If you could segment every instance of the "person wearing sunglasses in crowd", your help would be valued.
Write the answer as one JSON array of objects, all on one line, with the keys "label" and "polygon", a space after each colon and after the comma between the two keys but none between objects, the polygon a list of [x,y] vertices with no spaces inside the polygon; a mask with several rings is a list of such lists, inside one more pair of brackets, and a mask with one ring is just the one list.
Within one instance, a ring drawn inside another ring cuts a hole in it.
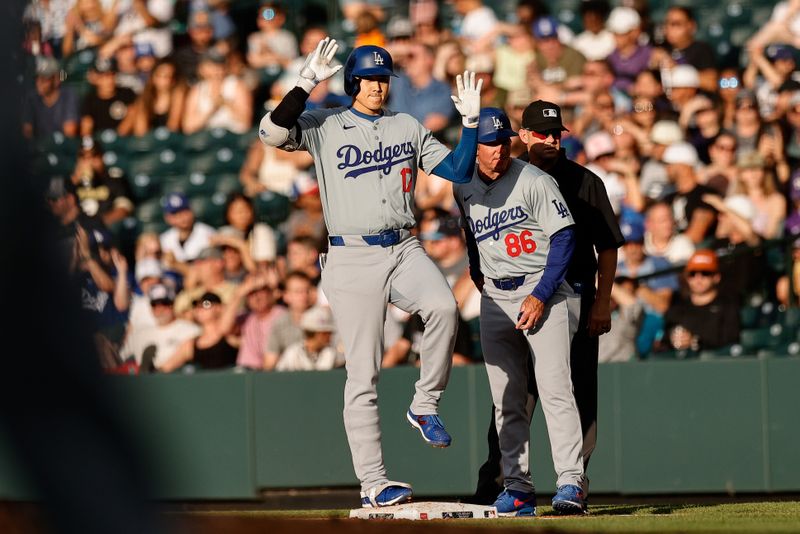
[{"label": "person wearing sunglasses in crowd", "polygon": [[676,299],[670,306],[665,316],[665,330],[670,346],[677,350],[698,350],[719,348],[737,342],[740,328],[739,305],[737,301],[731,294],[719,291],[719,286],[721,279],[718,256],[711,250],[704,249],[696,251],[685,267],[684,274],[688,290],[688,297]]}]

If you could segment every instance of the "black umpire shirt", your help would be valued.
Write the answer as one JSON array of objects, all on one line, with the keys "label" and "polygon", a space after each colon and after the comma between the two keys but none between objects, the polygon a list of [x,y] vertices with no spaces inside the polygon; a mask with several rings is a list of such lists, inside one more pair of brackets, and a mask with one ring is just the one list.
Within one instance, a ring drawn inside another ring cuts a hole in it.
[{"label": "black umpire shirt", "polygon": [[[617,219],[611,207],[605,187],[601,179],[593,172],[567,158],[562,147],[559,158],[553,166],[546,171],[555,179],[576,223],[574,227],[576,241],[574,252],[567,271],[566,280],[574,287],[576,282],[581,284],[586,288],[595,288],[595,284],[598,265],[595,252],[620,247],[625,241],[621,233]],[[518,159],[529,161],[527,152]]]}]

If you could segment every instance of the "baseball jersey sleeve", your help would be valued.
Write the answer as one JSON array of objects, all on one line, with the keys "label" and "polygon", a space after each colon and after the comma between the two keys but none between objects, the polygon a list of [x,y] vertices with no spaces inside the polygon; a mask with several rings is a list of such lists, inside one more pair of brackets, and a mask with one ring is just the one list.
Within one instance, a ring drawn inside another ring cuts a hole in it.
[{"label": "baseball jersey sleeve", "polygon": [[545,234],[549,237],[564,228],[574,225],[574,220],[570,212],[554,178],[548,174],[543,173],[528,180],[526,195],[526,200],[540,226]]},{"label": "baseball jersey sleeve", "polygon": [[297,123],[299,130],[299,149],[308,151],[310,153],[315,154],[319,153],[319,148],[323,135],[323,125],[327,116],[330,115],[330,110],[313,110],[304,112],[298,119]]}]

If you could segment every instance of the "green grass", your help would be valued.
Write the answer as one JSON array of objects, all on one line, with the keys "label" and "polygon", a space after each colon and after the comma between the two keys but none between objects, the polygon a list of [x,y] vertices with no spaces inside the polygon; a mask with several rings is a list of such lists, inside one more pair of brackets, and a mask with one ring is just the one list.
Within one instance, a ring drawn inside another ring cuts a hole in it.
[{"label": "green grass", "polygon": [[[449,526],[463,525],[473,527],[480,526],[492,528],[507,527],[516,531],[610,532],[706,533],[753,532],[777,533],[800,532],[800,502],[762,502],[752,503],[703,505],[660,505],[656,504],[636,505],[601,505],[591,506],[591,515],[582,517],[563,517],[555,515],[550,507],[537,507],[538,517],[527,519],[467,520],[447,520]],[[198,512],[190,514],[196,519],[206,514],[215,517],[234,517],[254,519],[312,519],[347,518],[348,510],[313,510],[309,511],[228,511]],[[432,522],[421,521],[413,523],[421,526]]]}]

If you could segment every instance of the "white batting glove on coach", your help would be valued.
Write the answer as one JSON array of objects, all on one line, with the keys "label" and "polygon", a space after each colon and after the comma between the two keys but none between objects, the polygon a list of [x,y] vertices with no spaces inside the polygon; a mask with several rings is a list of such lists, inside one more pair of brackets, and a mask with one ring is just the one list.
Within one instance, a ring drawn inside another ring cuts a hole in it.
[{"label": "white batting glove on coach", "polygon": [[338,49],[338,45],[335,39],[327,37],[319,42],[315,50],[307,58],[301,71],[296,85],[300,87],[310,94],[317,84],[331,77],[342,68],[342,65],[331,66],[331,63]]},{"label": "white batting glove on coach", "polygon": [[463,76],[458,74],[456,81],[458,96],[452,95],[451,96],[456,108],[462,117],[462,123],[464,127],[474,128],[478,125],[480,109],[480,93],[482,85],[482,80],[479,80],[476,87],[475,80],[475,72],[465,71]]}]

